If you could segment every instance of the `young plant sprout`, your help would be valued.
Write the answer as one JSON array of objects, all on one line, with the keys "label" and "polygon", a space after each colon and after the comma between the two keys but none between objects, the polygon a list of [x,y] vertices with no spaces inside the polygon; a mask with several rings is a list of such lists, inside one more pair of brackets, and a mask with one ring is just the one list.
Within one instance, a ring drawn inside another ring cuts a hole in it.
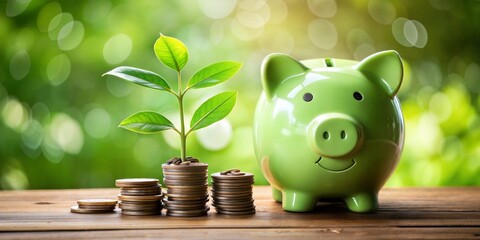
[{"label": "young plant sprout", "polygon": [[236,92],[222,92],[210,98],[202,104],[194,113],[190,122],[190,127],[187,131],[185,127],[184,104],[184,97],[186,93],[193,89],[206,88],[224,82],[233,76],[241,67],[241,63],[230,61],[223,61],[212,64],[196,72],[187,83],[186,87],[182,87],[182,71],[188,60],[189,56],[187,48],[180,40],[170,37],[161,34],[154,46],[154,51],[157,57],[163,64],[177,72],[178,87],[177,91],[172,90],[169,84],[162,76],[150,71],[127,66],[118,67],[104,74],[118,77],[141,86],[167,92],[174,95],[178,100],[180,119],[180,126],[176,127],[171,121],[161,114],[150,111],[142,111],[134,114],[121,121],[119,127],[135,132],[145,134],[150,134],[171,129],[179,134],[181,143],[181,160],[186,161],[186,140],[190,133],[197,130],[208,126],[224,118],[230,113],[234,106],[236,101]]}]

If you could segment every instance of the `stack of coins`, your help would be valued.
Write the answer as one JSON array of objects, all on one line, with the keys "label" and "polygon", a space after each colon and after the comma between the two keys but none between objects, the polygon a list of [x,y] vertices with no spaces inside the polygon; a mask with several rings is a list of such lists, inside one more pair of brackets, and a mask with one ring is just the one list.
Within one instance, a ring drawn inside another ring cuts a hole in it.
[{"label": "stack of coins", "polygon": [[246,215],[255,213],[255,209],[254,200],[252,196],[252,185],[254,182],[254,174],[242,172],[238,169],[234,169],[218,173],[211,174],[212,180],[212,197],[213,201],[212,204],[215,208],[217,213],[232,215]]},{"label": "stack of coins", "polygon": [[194,217],[206,215],[210,208],[205,204],[208,200],[208,164],[188,161],[175,164],[163,164],[164,182],[167,187],[167,199],[164,201],[168,216],[183,217]]},{"label": "stack of coins", "polygon": [[163,206],[162,203],[163,195],[161,191],[161,185],[159,185],[158,179],[140,178],[134,178],[130,179],[120,179],[116,180],[116,186],[121,188],[121,194],[118,195],[118,199],[120,200],[119,206],[122,210],[122,214],[127,215],[138,216],[153,215],[160,214]]},{"label": "stack of coins", "polygon": [[71,208],[71,212],[74,213],[97,214],[98,213],[107,213],[114,212],[117,202],[117,200],[113,199],[84,199],[82,200],[78,200],[77,202],[78,206],[72,206]]}]

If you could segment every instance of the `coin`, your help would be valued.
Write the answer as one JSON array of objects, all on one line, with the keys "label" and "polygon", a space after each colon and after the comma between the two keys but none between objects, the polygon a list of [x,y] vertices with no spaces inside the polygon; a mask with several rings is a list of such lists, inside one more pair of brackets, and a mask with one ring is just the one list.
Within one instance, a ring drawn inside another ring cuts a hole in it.
[{"label": "coin", "polygon": [[151,201],[128,201],[124,200],[124,201],[119,202],[123,204],[140,205],[158,205],[163,203],[159,200]]},{"label": "coin", "polygon": [[138,196],[153,195],[157,195],[161,194],[161,193],[160,189],[152,190],[134,190],[122,189],[121,191],[121,195]]},{"label": "coin", "polygon": [[198,185],[180,185],[170,186],[166,189],[168,190],[169,189],[182,189],[189,190],[204,189],[199,186],[202,186],[206,188],[208,187],[208,184],[206,183]]},{"label": "coin", "polygon": [[240,192],[228,191],[220,191],[212,189],[212,191],[211,189],[212,195],[226,197],[239,197],[248,196],[252,196],[252,191],[244,191]]},{"label": "coin", "polygon": [[254,200],[253,199],[247,200],[238,201],[237,199],[233,199],[231,200],[212,200],[212,205],[219,205],[217,204],[228,206],[249,205],[253,205],[254,204]]},{"label": "coin", "polygon": [[186,204],[184,205],[191,204],[204,204],[210,200],[207,198],[199,200],[172,200],[167,197],[167,198],[162,201],[167,205],[170,204]]},{"label": "coin", "polygon": [[235,208],[229,207],[225,207],[215,206],[215,209],[219,211],[223,211],[236,212],[243,212],[255,210],[255,206],[236,207]]},{"label": "coin", "polygon": [[90,214],[105,213],[111,213],[115,211],[112,209],[89,209],[79,208],[79,206],[72,206],[70,209],[71,212],[74,213]]},{"label": "coin", "polygon": [[198,181],[200,180],[192,180],[194,181],[188,180],[181,180],[183,181],[175,180],[164,179],[163,180],[165,184],[169,187],[174,186],[205,186],[208,184],[206,179],[204,180]]},{"label": "coin", "polygon": [[218,183],[214,182],[213,184],[212,182],[212,188],[218,189],[222,189],[241,190],[241,189],[248,190],[254,189],[253,188],[251,183],[244,184],[235,183]]},{"label": "coin", "polygon": [[254,184],[254,180],[253,179],[237,180],[233,181],[227,180],[218,180],[212,179],[212,185],[226,185],[235,183],[236,184],[244,186],[246,185],[250,185]]},{"label": "coin", "polygon": [[158,179],[148,178],[131,178],[129,179],[117,179],[116,182],[116,186],[119,187],[140,187],[153,186],[157,186],[158,184]]},{"label": "coin", "polygon": [[231,215],[248,215],[255,214],[256,212],[256,210],[244,211],[241,212],[229,211],[220,210],[216,209],[216,212],[220,214]]},{"label": "coin", "polygon": [[212,192],[212,197],[216,199],[228,199],[243,200],[247,199],[248,200],[252,198],[252,194],[251,193],[234,195],[230,195],[220,194]]},{"label": "coin", "polygon": [[185,171],[166,171],[168,172],[163,172],[164,176],[202,176],[206,175],[207,172],[206,171],[190,172],[192,171],[187,172]]},{"label": "coin", "polygon": [[146,186],[126,187],[122,187],[122,189],[135,190],[144,190],[161,189],[162,187],[162,185],[160,184],[155,184],[157,185]]},{"label": "coin", "polygon": [[211,175],[212,178],[216,180],[235,179],[251,179],[253,178],[253,174],[249,173],[245,173],[244,175],[223,175],[220,173],[215,173]]},{"label": "coin", "polygon": [[103,206],[87,205],[79,205],[77,206],[81,209],[85,209],[100,210],[114,210],[116,207],[116,205],[110,206]]},{"label": "coin", "polygon": [[187,195],[194,194],[204,194],[204,195],[208,194],[208,189],[205,187],[206,188],[188,189],[179,189],[170,187],[168,190],[168,193],[171,194],[182,194]]},{"label": "coin", "polygon": [[136,216],[143,216],[152,215],[156,215],[160,214],[160,211],[134,211],[122,210],[121,214],[123,215]]},{"label": "coin", "polygon": [[82,200],[77,200],[77,204],[79,205],[86,206],[94,205],[92,206],[114,206],[117,204],[117,200],[115,199],[80,199]]},{"label": "coin", "polygon": [[207,181],[208,177],[208,175],[204,174],[206,175],[201,176],[197,176],[179,175],[175,175],[171,176],[165,175],[165,179],[170,180],[184,181],[191,182]]},{"label": "coin", "polygon": [[160,195],[156,195],[138,196],[132,196],[122,195],[118,195],[118,199],[124,201],[140,202],[147,201],[159,201],[163,199],[163,195],[161,193]]},{"label": "coin", "polygon": [[141,205],[137,206],[133,205],[122,205],[121,207],[122,211],[144,211],[142,212],[148,211],[159,211],[163,209],[160,205],[155,207],[151,207],[151,206],[146,207]]},{"label": "coin", "polygon": [[208,165],[209,164],[203,163],[191,163],[188,165],[172,165],[162,164],[162,168],[164,172],[184,171],[196,172],[203,171],[207,171]]},{"label": "coin", "polygon": [[207,190],[200,192],[179,192],[171,191],[165,194],[171,201],[174,198],[183,198],[191,196],[194,197],[198,197],[203,196],[203,198],[207,197],[209,194]]},{"label": "coin", "polygon": [[208,196],[209,195],[192,196],[188,195],[185,195],[181,196],[168,196],[168,200],[171,201],[188,201],[207,200]]},{"label": "coin", "polygon": [[167,209],[167,214],[168,216],[183,217],[191,217],[202,216],[207,215],[207,214],[210,209],[210,207],[206,206],[202,209],[192,210],[173,210]]},{"label": "coin", "polygon": [[170,211],[171,210],[194,210],[203,209],[205,208],[205,204],[202,205],[169,205],[169,206],[165,208]]},{"label": "coin", "polygon": [[132,210],[151,209],[161,208],[164,206],[159,202],[153,202],[150,204],[134,204],[121,202],[120,204],[119,202],[119,207],[122,209],[128,209]]}]

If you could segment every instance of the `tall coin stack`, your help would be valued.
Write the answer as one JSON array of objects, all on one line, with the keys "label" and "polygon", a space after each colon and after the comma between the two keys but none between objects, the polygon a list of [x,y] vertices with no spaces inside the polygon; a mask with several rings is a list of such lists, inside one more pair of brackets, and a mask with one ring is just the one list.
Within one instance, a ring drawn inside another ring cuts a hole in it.
[{"label": "tall coin stack", "polygon": [[161,185],[159,185],[158,179],[142,178],[134,178],[130,179],[120,179],[116,180],[116,186],[121,188],[121,192],[118,196],[119,202],[120,200],[119,206],[122,210],[122,214],[127,215],[138,216],[153,215],[160,214],[162,209],[162,203],[163,195],[161,191]]},{"label": "tall coin stack", "polygon": [[231,215],[246,215],[256,213],[253,196],[252,185],[254,182],[254,174],[242,172],[238,169],[234,169],[218,173],[211,174],[212,180],[212,197],[213,201],[212,204],[215,208],[217,213]]},{"label": "tall coin stack", "polygon": [[164,201],[168,216],[183,217],[194,217],[206,215],[210,208],[205,204],[208,200],[208,164],[200,163],[196,159],[188,158],[188,160],[194,160],[192,161],[169,161],[169,163],[162,165],[164,177],[164,182],[167,187],[167,197]]}]

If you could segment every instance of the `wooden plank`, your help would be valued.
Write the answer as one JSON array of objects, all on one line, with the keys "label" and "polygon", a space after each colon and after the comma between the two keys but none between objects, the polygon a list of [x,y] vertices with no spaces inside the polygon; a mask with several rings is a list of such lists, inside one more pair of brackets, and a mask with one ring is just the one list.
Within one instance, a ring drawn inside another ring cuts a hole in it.
[{"label": "wooden plank", "polygon": [[71,231],[35,232],[16,232],[0,233],[0,239],[23,240],[64,239],[151,239],[153,238],[157,239],[216,239],[220,240],[237,239],[260,239],[264,240],[293,239],[297,240],[310,239],[408,239],[480,239],[480,228],[466,228],[455,227],[447,228],[404,228],[390,227],[386,228],[380,227],[334,227],[332,228],[311,228],[307,229],[297,228],[276,228],[260,229],[256,228],[248,229],[194,229],[190,228],[186,231],[181,229],[161,229],[133,230]]},{"label": "wooden plank", "polygon": [[423,227],[440,228],[457,227],[461,229],[480,228],[480,187],[464,188],[414,188],[384,189],[380,194],[380,208],[378,212],[371,214],[359,214],[348,212],[343,204],[335,203],[319,204],[315,211],[311,213],[289,213],[282,210],[281,205],[273,201],[270,196],[270,189],[266,187],[255,187],[254,191],[255,203],[257,207],[257,214],[248,216],[230,216],[220,215],[211,210],[208,216],[196,218],[178,218],[163,216],[137,217],[123,216],[118,213],[97,215],[71,214],[68,209],[76,203],[76,199],[89,198],[114,198],[119,193],[119,189],[47,190],[13,191],[6,191],[0,192],[0,231],[18,231],[89,230],[154,229],[180,229],[184,228],[211,229],[229,228],[234,229],[273,228],[299,228],[303,229],[332,228],[373,228],[381,226],[385,228],[412,227]]}]

